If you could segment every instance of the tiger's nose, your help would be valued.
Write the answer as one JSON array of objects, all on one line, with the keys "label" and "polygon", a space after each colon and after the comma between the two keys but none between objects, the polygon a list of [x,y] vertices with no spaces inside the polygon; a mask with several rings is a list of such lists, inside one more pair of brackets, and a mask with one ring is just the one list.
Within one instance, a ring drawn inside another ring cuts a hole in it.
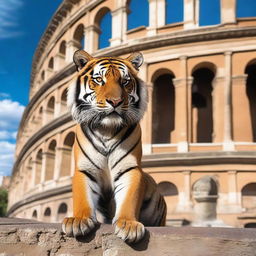
[{"label": "tiger's nose", "polygon": [[124,99],[121,98],[117,99],[107,99],[106,101],[113,107],[117,107],[122,104],[123,100]]}]

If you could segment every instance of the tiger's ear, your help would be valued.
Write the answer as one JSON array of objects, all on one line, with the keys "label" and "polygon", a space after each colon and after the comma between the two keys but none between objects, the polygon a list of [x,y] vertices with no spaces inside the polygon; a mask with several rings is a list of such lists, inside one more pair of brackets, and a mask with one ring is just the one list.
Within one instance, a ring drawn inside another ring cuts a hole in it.
[{"label": "tiger's ear", "polygon": [[89,54],[83,50],[78,50],[74,53],[73,58],[73,60],[76,66],[77,70],[78,71],[82,69],[88,62],[89,61],[94,58]]},{"label": "tiger's ear", "polygon": [[134,52],[136,53],[133,53],[128,57],[126,59],[131,62],[135,69],[138,70],[139,68],[143,63],[144,59],[142,53],[138,52]]}]

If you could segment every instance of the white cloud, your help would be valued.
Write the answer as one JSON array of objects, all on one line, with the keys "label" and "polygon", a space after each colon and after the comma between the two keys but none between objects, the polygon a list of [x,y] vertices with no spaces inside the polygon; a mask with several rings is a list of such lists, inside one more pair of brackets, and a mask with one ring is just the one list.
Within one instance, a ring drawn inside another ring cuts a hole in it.
[{"label": "white cloud", "polygon": [[22,34],[19,30],[18,25],[18,12],[21,7],[22,7],[23,3],[21,0],[0,0],[0,39],[10,38],[18,36]]},{"label": "white cloud", "polygon": [[[14,101],[10,99],[4,99],[0,101],[0,175],[10,175],[14,161],[15,143],[12,142],[15,141],[17,133],[17,129],[23,112],[25,107],[18,102]],[[4,97],[9,97],[9,95],[7,94],[0,93],[0,96]]]},{"label": "white cloud", "polygon": [[3,174],[4,176],[9,175],[11,174],[14,158],[15,144],[11,143],[7,141],[0,141],[0,174]]},{"label": "white cloud", "polygon": [[0,130],[4,130],[8,129],[9,130],[13,129],[17,129],[17,127],[25,107],[18,102],[13,101],[9,99],[3,99],[5,100],[0,100]]}]

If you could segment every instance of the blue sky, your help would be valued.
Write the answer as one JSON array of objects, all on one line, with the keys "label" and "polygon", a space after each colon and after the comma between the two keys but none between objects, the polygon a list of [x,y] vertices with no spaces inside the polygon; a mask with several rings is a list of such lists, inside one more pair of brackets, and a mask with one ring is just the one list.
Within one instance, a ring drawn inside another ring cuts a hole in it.
[{"label": "blue sky", "polygon": [[13,159],[13,154],[15,147],[15,141],[18,124],[25,107],[28,102],[29,84],[32,58],[38,42],[48,23],[50,18],[56,10],[59,5],[62,1],[60,0],[0,0],[0,175],[7,175],[11,174]]},{"label": "blue sky", "polygon": [[[45,29],[50,19],[62,1],[63,0],[0,0],[0,175],[10,175],[13,161],[13,153],[15,149],[15,141],[16,133],[20,118],[28,101],[30,77],[32,58],[41,36]],[[130,5],[131,12],[128,19],[128,30],[143,25],[148,26],[148,0],[131,0]],[[201,9],[200,14],[200,25],[212,25],[220,22],[220,0],[201,0],[200,5]],[[167,0],[167,15],[166,19],[167,23],[178,22],[183,20],[183,0]],[[256,16],[256,0],[237,0],[238,4],[237,9],[237,17]],[[111,30],[109,25],[111,21],[111,16],[109,13],[102,21],[103,30],[105,37],[109,37]],[[104,37],[100,47],[108,46],[108,42]]]}]

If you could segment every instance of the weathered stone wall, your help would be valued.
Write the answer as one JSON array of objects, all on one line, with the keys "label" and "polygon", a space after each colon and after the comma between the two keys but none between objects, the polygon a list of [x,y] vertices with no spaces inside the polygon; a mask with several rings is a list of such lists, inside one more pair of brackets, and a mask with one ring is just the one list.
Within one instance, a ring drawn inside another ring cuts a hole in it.
[{"label": "weathered stone wall", "polygon": [[18,219],[0,219],[0,256],[24,256],[45,256],[43,255],[74,256],[90,255],[97,256],[114,256],[118,255],[125,256],[141,255],[154,256],[187,256],[185,255],[194,256],[256,256],[256,229],[211,228],[195,228],[189,227],[175,228],[171,227],[161,228],[149,228],[144,240],[137,244],[133,245],[128,245],[116,237],[113,233],[113,228],[109,225],[102,225],[96,232],[86,239],[82,238],[77,240],[73,238],[68,238],[62,233],[60,224],[54,224],[35,222],[30,220]]}]

